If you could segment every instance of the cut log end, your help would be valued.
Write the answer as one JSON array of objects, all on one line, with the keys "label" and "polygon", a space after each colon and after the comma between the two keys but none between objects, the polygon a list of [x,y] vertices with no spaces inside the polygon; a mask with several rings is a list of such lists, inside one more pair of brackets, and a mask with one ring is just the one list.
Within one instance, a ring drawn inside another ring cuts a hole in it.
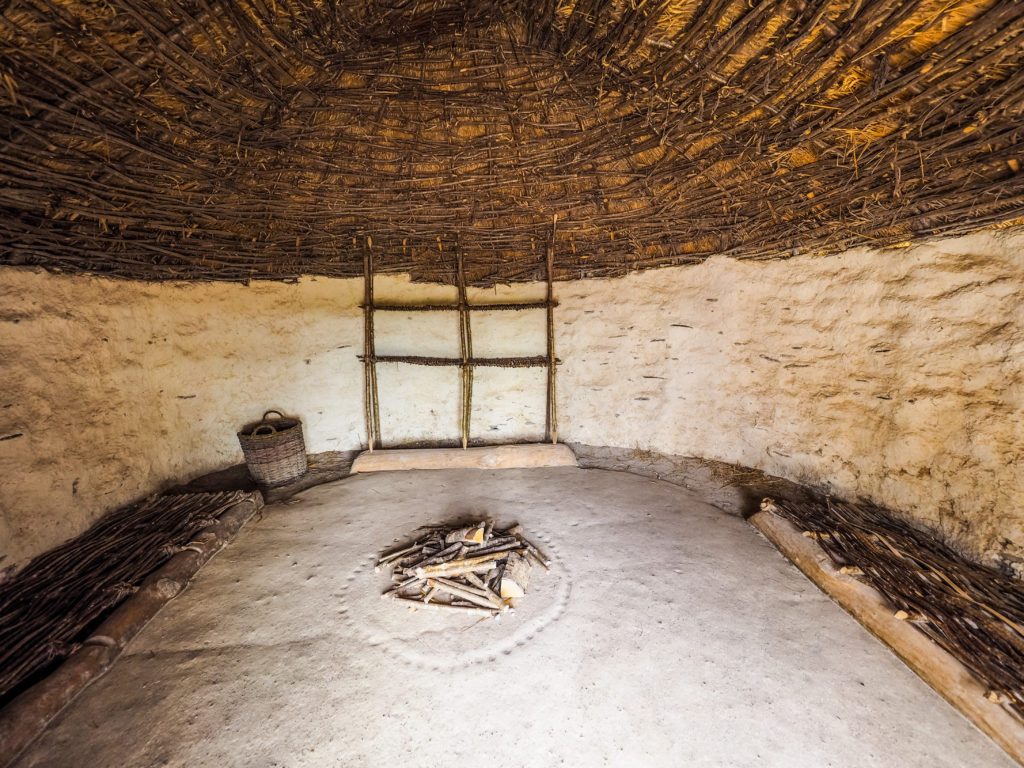
[{"label": "cut log end", "polygon": [[505,600],[523,597],[528,587],[532,569],[532,565],[527,558],[518,553],[513,553],[508,558],[500,585],[500,597]]},{"label": "cut log end", "polygon": [[463,527],[448,533],[445,538],[445,543],[450,544],[458,542],[482,544],[485,537],[486,523],[480,523],[475,525]]}]

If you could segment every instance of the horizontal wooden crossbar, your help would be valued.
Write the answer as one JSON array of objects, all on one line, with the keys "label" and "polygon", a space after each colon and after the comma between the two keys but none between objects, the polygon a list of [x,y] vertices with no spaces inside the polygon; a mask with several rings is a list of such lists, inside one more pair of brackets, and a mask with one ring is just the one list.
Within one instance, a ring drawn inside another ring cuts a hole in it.
[{"label": "horizontal wooden crossbar", "polygon": [[[460,358],[415,356],[381,355],[365,356],[359,356],[362,360],[373,363],[404,363],[429,366],[484,367],[524,368],[529,367],[547,367],[550,363],[548,356],[473,358],[464,359]],[[561,360],[554,360],[557,365]]]},{"label": "horizontal wooden crossbar", "polygon": [[[474,305],[444,304],[408,305],[394,304],[376,304],[371,308],[375,311],[413,312],[418,311],[459,311],[463,309],[471,311],[513,311],[548,308],[549,304],[546,300],[537,302],[517,303],[478,304]],[[558,306],[556,301],[549,306]]]}]

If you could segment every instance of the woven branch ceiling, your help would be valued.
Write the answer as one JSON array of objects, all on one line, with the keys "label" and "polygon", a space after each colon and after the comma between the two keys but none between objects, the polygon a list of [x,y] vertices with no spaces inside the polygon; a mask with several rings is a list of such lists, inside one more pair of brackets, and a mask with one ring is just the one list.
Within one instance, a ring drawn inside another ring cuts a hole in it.
[{"label": "woven branch ceiling", "polygon": [[379,271],[409,272],[417,279],[450,281],[456,248],[462,251],[473,284],[541,277],[545,251],[553,237],[557,278],[598,277],[662,265],[698,262],[715,253],[767,259],[801,252],[825,254],[861,244],[893,245],[924,235],[962,232],[1024,219],[1024,2],[935,0],[603,0],[233,0],[0,0],[0,262],[143,279],[284,280],[303,274],[359,276],[370,241]]}]

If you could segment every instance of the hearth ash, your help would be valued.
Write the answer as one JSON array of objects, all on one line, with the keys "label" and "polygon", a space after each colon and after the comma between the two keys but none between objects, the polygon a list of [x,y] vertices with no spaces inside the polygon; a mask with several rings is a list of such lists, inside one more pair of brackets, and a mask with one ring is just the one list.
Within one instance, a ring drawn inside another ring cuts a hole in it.
[{"label": "hearth ash", "polygon": [[542,552],[522,535],[520,526],[516,525],[506,530],[494,529],[490,521],[462,527],[426,526],[419,529],[424,534],[410,545],[380,555],[375,571],[391,567],[393,584],[382,596],[408,606],[411,611],[424,608],[483,615],[496,617],[513,609],[515,599],[525,595],[535,563],[548,571],[550,562]]}]

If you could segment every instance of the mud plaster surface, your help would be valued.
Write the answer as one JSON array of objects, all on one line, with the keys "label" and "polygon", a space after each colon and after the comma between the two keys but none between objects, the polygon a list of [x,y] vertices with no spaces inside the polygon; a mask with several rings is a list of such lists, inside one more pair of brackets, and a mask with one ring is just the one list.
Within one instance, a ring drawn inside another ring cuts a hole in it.
[{"label": "mud plaster surface", "polygon": [[[0,569],[23,565],[31,557],[79,533],[104,512],[154,492],[244,460],[235,433],[270,407],[301,417],[309,453],[365,448],[361,355],[363,342],[362,281],[306,278],[298,284],[150,284],[56,275],[29,269],[0,270]],[[387,442],[457,438],[461,432],[456,370],[380,365],[381,417]],[[473,416],[474,436],[492,442],[543,437],[545,378],[535,370],[478,371]],[[408,354],[458,351],[458,334],[453,313],[379,313],[378,353]],[[544,350],[543,312],[482,313],[474,324],[476,355],[536,354]],[[378,302],[454,301],[454,288],[411,284],[405,278],[378,278]]]},{"label": "mud plaster surface", "polygon": [[[86,691],[18,764],[18,768],[94,765],[219,767],[444,765],[533,766],[766,766],[820,768],[1012,766],[1011,761],[818,590],[741,519],[722,513],[679,487],[622,472],[564,469],[418,471],[357,476],[303,492],[301,503],[268,507],[138,636],[109,674]],[[537,572],[515,615],[481,623],[424,612],[411,615],[377,597],[388,576],[372,573],[375,554],[423,523],[489,515],[501,522],[518,521],[557,563],[549,574]]]},{"label": "mud plaster surface", "polygon": [[559,285],[559,388],[568,395],[561,408],[561,432],[573,442],[654,450],[666,454],[704,457],[756,468],[794,481],[823,486],[846,498],[861,496],[902,512],[979,559],[1021,567],[1024,546],[1024,342],[1024,232],[989,232],[888,252],[859,249],[826,259],[800,258],[771,264],[714,258],[688,271],[647,271],[625,279]]},{"label": "mud plaster surface", "polygon": [[[801,257],[775,262],[740,262],[716,257],[698,266],[651,271],[616,280],[557,283],[556,340],[561,440],[721,460],[899,509],[976,558],[1020,567],[1024,553],[1024,418],[1024,231],[1007,229],[892,251],[855,250],[827,258]],[[362,280],[303,279],[297,284],[144,284],[7,269],[0,271],[0,439],[0,502],[0,568],[15,565],[81,531],[102,512],[160,489],[243,460],[234,432],[272,406],[303,418],[310,452],[355,450],[364,444],[362,385]],[[458,437],[459,389],[456,370],[380,365],[381,419],[386,443]],[[544,429],[544,370],[477,370],[473,406],[473,437],[484,442],[537,439]],[[458,349],[455,314],[379,313],[378,353],[451,354]],[[536,354],[544,349],[542,312],[474,313],[473,341],[476,355]],[[377,279],[377,301],[453,301],[454,289],[390,277]],[[542,298],[543,285],[471,290],[471,301]]]}]

